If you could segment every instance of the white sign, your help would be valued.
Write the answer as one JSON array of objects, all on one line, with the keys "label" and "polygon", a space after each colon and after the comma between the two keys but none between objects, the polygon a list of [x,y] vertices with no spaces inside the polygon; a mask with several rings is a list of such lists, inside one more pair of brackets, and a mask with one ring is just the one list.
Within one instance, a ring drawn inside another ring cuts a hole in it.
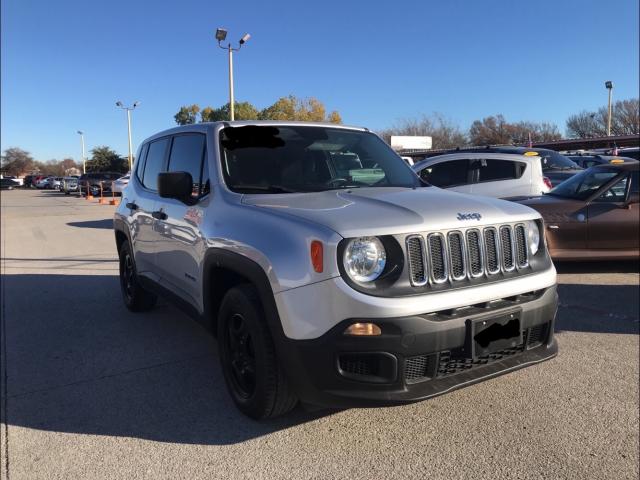
[{"label": "white sign", "polygon": [[391,136],[391,147],[396,150],[406,150],[410,149],[417,150],[427,150],[432,148],[432,136]]}]

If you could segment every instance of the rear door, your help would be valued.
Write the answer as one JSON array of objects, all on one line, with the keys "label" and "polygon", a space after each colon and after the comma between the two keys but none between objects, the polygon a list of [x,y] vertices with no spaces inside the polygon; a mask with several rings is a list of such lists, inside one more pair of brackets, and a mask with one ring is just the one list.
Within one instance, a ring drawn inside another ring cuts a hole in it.
[{"label": "rear door", "polygon": [[512,160],[500,159],[489,159],[483,159],[473,160],[472,166],[476,173],[477,180],[473,187],[473,193],[475,194],[501,198],[522,195],[531,195],[531,174],[530,169],[526,163]]},{"label": "rear door", "polygon": [[206,136],[202,133],[187,133],[173,136],[167,168],[170,172],[188,172],[193,179],[191,199],[186,204],[176,199],[158,198],[157,207],[163,218],[157,220],[157,239],[156,262],[161,281],[164,285],[179,294],[194,305],[198,305],[200,265],[205,247],[200,232],[200,226],[205,214],[209,190],[209,173],[206,158]]},{"label": "rear door", "polygon": [[589,249],[620,250],[638,249],[640,222],[640,212],[637,203],[628,205],[626,201],[630,192],[638,192],[638,172],[633,172],[633,175],[627,174],[590,203],[588,207],[588,220],[587,245]]},{"label": "rear door", "polygon": [[473,193],[471,182],[472,182],[469,166],[471,161],[467,159],[457,159],[453,160],[447,160],[429,165],[422,169],[419,174],[422,179],[435,186],[463,193]]},{"label": "rear door", "polygon": [[157,190],[157,178],[159,173],[164,170],[170,142],[170,137],[165,137],[151,142],[143,148],[136,170],[136,188],[128,190],[127,195],[122,201],[130,208],[132,221],[131,233],[136,265],[139,273],[144,273],[157,280],[158,274],[155,265],[155,256],[157,236],[155,231],[156,223],[153,214],[156,210]]}]

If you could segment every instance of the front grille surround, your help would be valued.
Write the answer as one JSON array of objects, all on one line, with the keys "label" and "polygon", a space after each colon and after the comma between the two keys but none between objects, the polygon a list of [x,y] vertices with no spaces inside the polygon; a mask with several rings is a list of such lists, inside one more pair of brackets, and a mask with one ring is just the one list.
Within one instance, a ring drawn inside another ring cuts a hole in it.
[{"label": "front grille surround", "polygon": [[432,233],[427,236],[428,260],[430,281],[435,284],[441,284],[447,282],[449,277],[449,271],[447,257],[447,247],[445,237],[442,233]]},{"label": "front grille surround", "polygon": [[497,229],[494,227],[488,227],[484,229],[484,234],[486,258],[487,262],[486,271],[488,275],[494,275],[500,272],[501,268],[502,260]]},{"label": "front grille surround", "polygon": [[484,276],[485,264],[485,258],[483,236],[480,230],[473,228],[466,231],[466,243],[468,262],[469,260],[468,273],[471,278],[478,278]]},{"label": "front grille surround", "polygon": [[435,286],[448,283],[452,286],[466,280],[492,279],[499,274],[508,275],[523,271],[531,268],[525,223],[515,223],[484,226],[407,235],[405,239],[407,265],[411,287],[422,287],[428,284]]},{"label": "front grille surround", "polygon": [[427,284],[429,280],[428,271],[428,267],[426,255],[426,251],[423,237],[419,235],[409,235],[405,240],[408,257],[408,263],[410,279],[413,286],[423,286]]},{"label": "front grille surround", "polygon": [[467,252],[463,234],[459,231],[454,231],[447,233],[448,247],[446,250],[448,254],[451,278],[454,281],[464,280],[467,276]]}]

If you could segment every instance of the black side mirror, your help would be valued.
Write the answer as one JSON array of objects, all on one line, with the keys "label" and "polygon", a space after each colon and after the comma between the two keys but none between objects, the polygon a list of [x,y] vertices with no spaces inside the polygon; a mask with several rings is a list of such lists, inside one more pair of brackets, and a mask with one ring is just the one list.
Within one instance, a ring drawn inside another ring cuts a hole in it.
[{"label": "black side mirror", "polygon": [[158,174],[158,192],[160,196],[164,198],[173,198],[181,201],[185,203],[190,203],[192,193],[193,183],[191,173],[180,171],[178,172],[163,172]]}]

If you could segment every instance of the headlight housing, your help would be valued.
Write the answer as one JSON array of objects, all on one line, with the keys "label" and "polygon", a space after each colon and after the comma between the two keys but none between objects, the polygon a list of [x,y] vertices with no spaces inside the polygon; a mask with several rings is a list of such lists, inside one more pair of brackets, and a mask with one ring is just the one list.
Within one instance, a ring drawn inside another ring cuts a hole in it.
[{"label": "headlight housing", "polygon": [[541,234],[538,222],[534,221],[527,221],[527,241],[531,255],[535,255],[539,250]]},{"label": "headlight housing", "polygon": [[386,251],[381,241],[376,237],[359,237],[350,240],[347,244],[344,251],[343,260],[344,269],[349,277],[354,281],[365,283],[374,281],[380,276],[384,269],[386,264]]}]

